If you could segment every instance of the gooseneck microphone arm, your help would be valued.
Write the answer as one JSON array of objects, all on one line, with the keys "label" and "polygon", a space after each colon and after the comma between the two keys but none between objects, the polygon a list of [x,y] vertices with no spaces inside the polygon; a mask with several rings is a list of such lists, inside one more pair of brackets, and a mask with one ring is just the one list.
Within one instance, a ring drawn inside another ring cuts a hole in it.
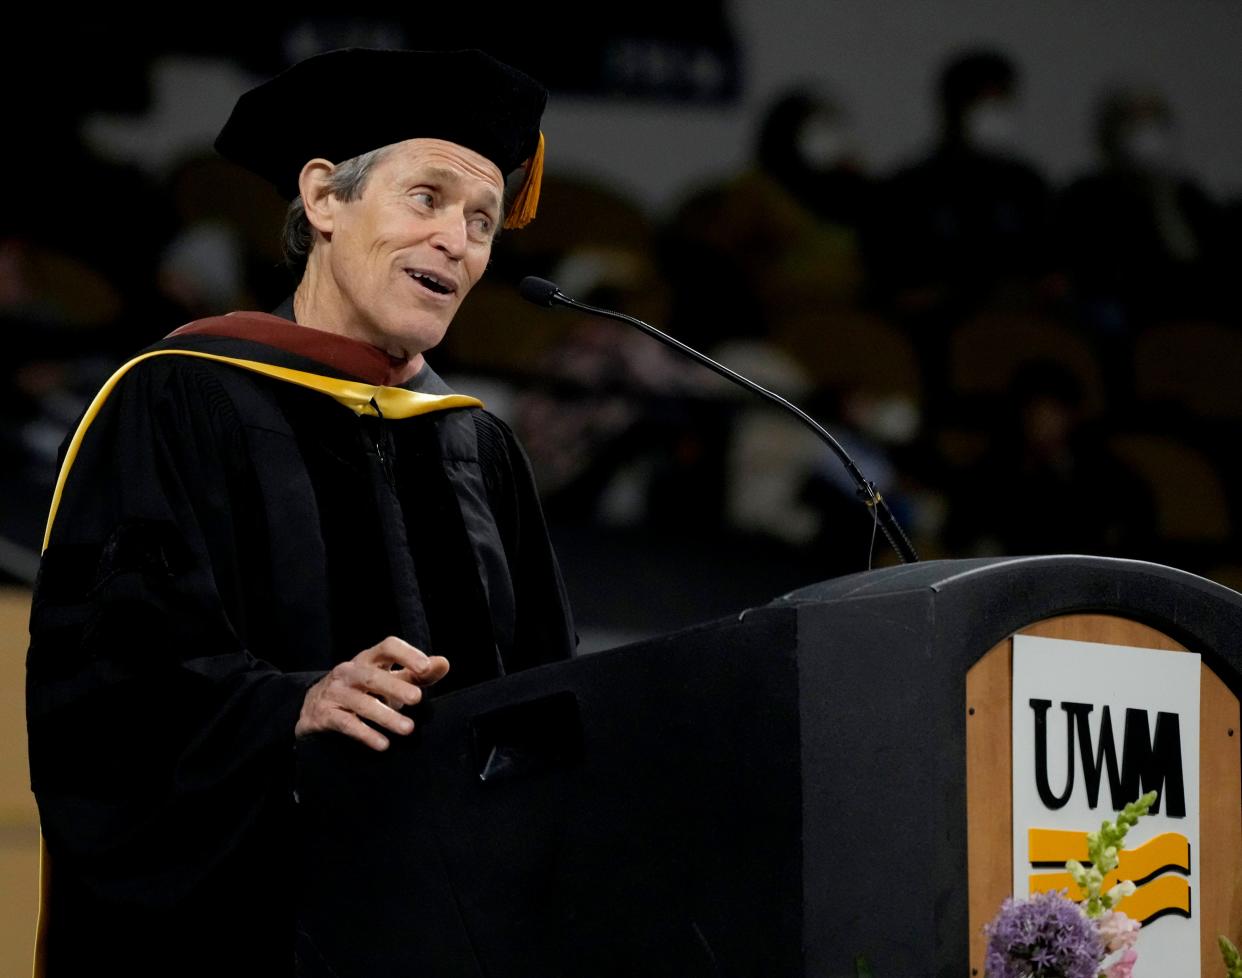
[{"label": "gooseneck microphone arm", "polygon": [[868,480],[832,434],[805,412],[789,401],[647,323],[626,314],[581,303],[563,294],[553,282],[529,275],[518,285],[521,296],[534,304],[546,307],[559,305],[629,324],[702,365],[795,416],[821,439],[839,459],[856,485],[858,494],[868,508],[891,546],[903,563],[917,562],[919,558],[914,548],[874,484]]}]

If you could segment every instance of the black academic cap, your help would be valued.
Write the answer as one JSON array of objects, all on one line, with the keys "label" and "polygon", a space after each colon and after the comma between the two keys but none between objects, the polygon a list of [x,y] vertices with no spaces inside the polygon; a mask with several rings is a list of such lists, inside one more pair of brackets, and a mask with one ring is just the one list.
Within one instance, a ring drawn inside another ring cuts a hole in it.
[{"label": "black academic cap", "polygon": [[506,226],[521,226],[534,216],[542,174],[543,138],[538,125],[547,100],[547,91],[538,81],[478,50],[438,51],[379,50],[350,48],[317,55],[298,63],[241,96],[214,144],[220,154],[272,182],[287,200],[298,196],[298,177],[307,160],[320,157],[337,162],[410,138],[436,138],[459,144],[491,160],[505,176],[525,164],[525,183],[511,206]]}]

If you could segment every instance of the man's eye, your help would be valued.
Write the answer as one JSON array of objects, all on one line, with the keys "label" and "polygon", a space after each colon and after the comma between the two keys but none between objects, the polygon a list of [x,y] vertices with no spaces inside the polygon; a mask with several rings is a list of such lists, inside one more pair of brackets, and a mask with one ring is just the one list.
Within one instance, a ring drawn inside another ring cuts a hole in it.
[{"label": "man's eye", "polygon": [[412,195],[413,200],[420,202],[424,206],[429,208],[434,206],[434,197],[432,193],[427,191],[418,191]]}]

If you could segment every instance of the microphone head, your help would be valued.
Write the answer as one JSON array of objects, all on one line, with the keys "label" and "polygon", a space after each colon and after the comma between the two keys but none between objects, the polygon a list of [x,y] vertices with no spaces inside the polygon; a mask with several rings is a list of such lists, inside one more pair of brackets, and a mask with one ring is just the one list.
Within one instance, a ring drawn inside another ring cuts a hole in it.
[{"label": "microphone head", "polygon": [[519,294],[526,300],[540,306],[551,307],[555,298],[561,294],[557,285],[547,280],[534,276],[527,276],[519,283]]}]

